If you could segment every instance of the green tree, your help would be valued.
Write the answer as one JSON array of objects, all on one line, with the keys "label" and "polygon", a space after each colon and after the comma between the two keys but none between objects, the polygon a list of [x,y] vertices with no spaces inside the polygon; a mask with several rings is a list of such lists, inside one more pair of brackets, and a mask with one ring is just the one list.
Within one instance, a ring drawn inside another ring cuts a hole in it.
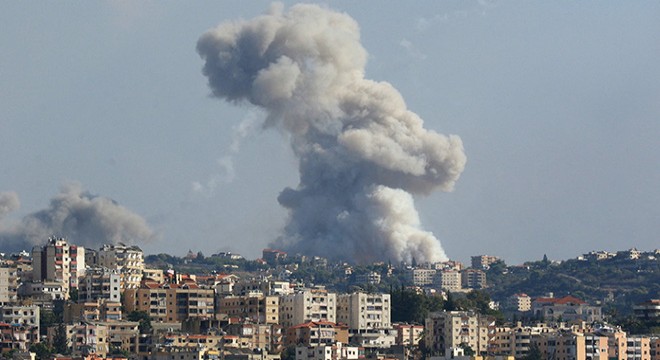
[{"label": "green tree", "polygon": [[42,343],[38,343],[30,345],[29,350],[29,351],[34,353],[36,354],[36,358],[42,360],[49,359],[53,353],[52,348],[48,347],[46,344]]},{"label": "green tree", "polygon": [[66,325],[61,322],[56,329],[55,334],[53,338],[53,351],[59,354],[66,355],[70,353],[69,347],[69,343],[67,334]]},{"label": "green tree", "polygon": [[139,330],[141,334],[150,334],[152,331],[151,319],[149,315],[146,311],[131,311],[127,316],[128,321],[135,321],[139,322]]}]

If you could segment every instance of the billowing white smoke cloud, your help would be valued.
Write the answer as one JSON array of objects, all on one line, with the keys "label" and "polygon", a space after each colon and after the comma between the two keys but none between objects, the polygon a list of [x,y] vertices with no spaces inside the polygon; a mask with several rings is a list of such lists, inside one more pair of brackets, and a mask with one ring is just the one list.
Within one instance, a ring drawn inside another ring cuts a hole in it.
[{"label": "billowing white smoke cloud", "polygon": [[[44,244],[50,236],[65,237],[71,242],[85,247],[97,249],[103,244],[122,242],[128,244],[153,240],[156,236],[143,218],[108,198],[92,195],[84,190],[77,184],[70,184],[63,187],[60,193],[51,199],[49,207],[45,209],[29,214],[16,223],[10,224],[0,223],[0,246],[7,251],[13,251],[25,249],[29,250],[32,246]],[[5,204],[10,204],[9,209],[16,208],[18,203],[18,196],[13,193],[2,193],[0,197],[0,216]]]},{"label": "billowing white smoke cloud", "polygon": [[299,158],[300,183],[296,189],[287,188],[279,196],[279,202],[291,212],[283,235],[272,245],[290,251],[365,262],[377,260],[439,261],[447,258],[434,234],[422,230],[411,194],[426,194],[435,189],[450,191],[464,168],[466,160],[461,140],[456,136],[446,136],[423,128],[423,121],[407,108],[399,92],[388,83],[371,81],[363,78],[367,55],[361,44],[358,26],[349,16],[314,5],[295,5],[287,12],[276,6],[268,14],[249,20],[222,24],[202,35],[196,48],[205,62],[203,71],[215,96],[230,101],[248,101],[267,110],[266,126],[282,128],[290,134],[294,152]]}]

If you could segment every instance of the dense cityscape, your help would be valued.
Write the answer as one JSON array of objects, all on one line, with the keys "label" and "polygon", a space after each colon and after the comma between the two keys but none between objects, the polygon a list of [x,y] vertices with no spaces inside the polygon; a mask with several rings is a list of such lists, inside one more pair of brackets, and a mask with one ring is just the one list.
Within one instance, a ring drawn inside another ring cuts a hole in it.
[{"label": "dense cityscape", "polygon": [[10,359],[106,359],[426,359],[660,359],[660,307],[659,284],[660,250],[595,251],[564,261],[539,260],[508,267],[502,258],[485,255],[473,256],[469,267],[457,261],[431,263],[377,262],[369,264],[336,263],[322,257],[291,254],[275,249],[264,249],[260,259],[248,260],[230,251],[208,255],[190,250],[183,258],[167,254],[145,255],[139,247],[120,244],[109,244],[90,250],[61,238],[51,238],[42,245],[21,253],[3,254],[0,270],[0,317],[2,357]]}]

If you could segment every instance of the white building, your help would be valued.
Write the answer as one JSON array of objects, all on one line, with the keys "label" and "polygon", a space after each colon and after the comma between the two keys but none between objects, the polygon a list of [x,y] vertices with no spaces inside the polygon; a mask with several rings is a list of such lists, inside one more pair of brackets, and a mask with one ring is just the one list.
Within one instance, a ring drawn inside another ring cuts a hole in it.
[{"label": "white building", "polygon": [[308,347],[302,347],[300,346],[296,347],[296,360],[351,360],[359,358],[359,351],[358,347],[352,347],[343,345],[338,341],[335,345],[328,345]]},{"label": "white building", "polygon": [[40,308],[35,305],[28,306],[6,305],[1,308],[0,313],[0,322],[11,324],[19,324],[39,328]]},{"label": "white building", "polygon": [[330,293],[325,290],[308,290],[292,294],[284,295],[280,298],[280,308],[279,312],[280,322],[284,327],[288,327],[311,321],[323,321],[336,322],[336,313],[337,301],[335,293]]},{"label": "white building", "polygon": [[120,243],[118,244],[105,244],[100,249],[97,256],[97,261],[98,265],[111,269],[117,269],[120,273],[121,291],[128,289],[134,289],[139,288],[143,273],[144,267],[144,259],[143,252],[138,246],[130,246]]},{"label": "white building", "polygon": [[83,302],[94,301],[102,299],[108,300],[112,302],[120,302],[120,276],[118,271],[102,267],[94,267],[92,268],[87,268],[86,273],[80,280],[78,298],[79,302]]}]

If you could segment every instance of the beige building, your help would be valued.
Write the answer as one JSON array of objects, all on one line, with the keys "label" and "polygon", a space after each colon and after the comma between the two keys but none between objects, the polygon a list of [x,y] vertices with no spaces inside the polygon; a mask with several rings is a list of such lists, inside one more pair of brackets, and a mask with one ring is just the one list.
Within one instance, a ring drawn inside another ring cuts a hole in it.
[{"label": "beige building", "polygon": [[70,244],[64,238],[49,238],[46,246],[40,247],[34,247],[32,251],[33,259],[33,277],[34,281],[52,281],[61,282],[65,299],[69,298],[70,287],[78,287],[78,277],[84,275],[85,269],[85,248]]},{"label": "beige building", "polygon": [[406,278],[409,283],[415,286],[427,286],[433,284],[436,273],[436,269],[417,268],[414,268],[406,270]]},{"label": "beige building", "polygon": [[194,283],[176,284],[158,284],[146,281],[140,289],[127,289],[124,293],[124,305],[128,313],[135,310],[147,312],[153,321],[160,322],[181,322],[191,318],[209,318],[214,317],[214,291],[211,289],[202,289]]},{"label": "beige building", "polygon": [[471,267],[475,269],[486,270],[490,268],[490,265],[500,260],[501,259],[495,256],[485,255],[479,255],[477,256],[472,256],[471,259]]},{"label": "beige building", "polygon": [[507,299],[507,308],[520,312],[524,312],[531,311],[531,307],[532,301],[531,297],[524,293],[518,293],[513,295]]},{"label": "beige building", "polygon": [[567,296],[562,298],[537,298],[532,301],[532,312],[535,316],[542,317],[547,320],[581,321],[593,322],[603,320],[600,306],[592,306],[581,300],[572,296]]},{"label": "beige building", "polygon": [[18,297],[17,292],[18,286],[18,282],[17,269],[14,267],[0,267],[0,306],[1,306],[17,302]]},{"label": "beige building", "polygon": [[281,296],[279,312],[280,319],[279,323],[285,327],[288,327],[307,322],[312,321],[316,322],[321,321],[336,322],[336,314],[337,298],[335,293],[330,293],[322,289],[309,290]]},{"label": "beige building", "polygon": [[396,342],[397,345],[408,346],[418,346],[423,339],[424,326],[420,325],[404,324],[395,324],[394,327],[397,335]]},{"label": "beige building", "polygon": [[142,279],[144,267],[144,259],[143,252],[138,246],[130,246],[121,243],[117,244],[107,244],[102,246],[98,252],[97,259],[97,264],[110,269],[115,269],[119,271],[120,275],[121,290],[130,289],[134,289],[139,287]]},{"label": "beige building", "polygon": [[451,355],[454,351],[462,346],[468,346],[477,354],[486,354],[488,350],[489,332],[489,328],[494,326],[490,319],[482,315],[470,312],[460,311],[455,311],[449,312],[444,311],[430,313],[425,322],[425,344],[427,349],[442,356],[446,356]]},{"label": "beige building", "polygon": [[463,288],[474,289],[484,289],[487,285],[486,278],[486,274],[483,270],[475,269],[465,269],[461,271],[461,284]]},{"label": "beige building", "polygon": [[442,270],[437,272],[434,279],[434,284],[436,287],[446,291],[455,292],[462,290],[461,279],[461,275],[460,271],[452,269],[448,269],[446,270]]},{"label": "beige building", "polygon": [[256,294],[244,296],[230,296],[219,299],[217,313],[221,314],[225,314],[229,317],[236,317],[249,320],[256,323],[263,324],[279,324],[279,296],[265,296],[262,294]]},{"label": "beige building", "polygon": [[[108,338],[108,331],[106,325],[97,324],[83,323],[81,324],[65,325],[66,334],[68,339],[68,343],[74,357],[82,355],[94,354],[101,357],[105,357],[109,353]],[[58,330],[58,326],[52,326],[47,329],[47,336],[49,344],[53,344],[54,337]]]},{"label": "beige building", "polygon": [[358,293],[345,294],[339,295],[337,299],[336,316],[336,321],[347,324],[351,332],[358,332],[369,329],[387,329],[391,328],[391,303],[390,294],[356,292]]}]

